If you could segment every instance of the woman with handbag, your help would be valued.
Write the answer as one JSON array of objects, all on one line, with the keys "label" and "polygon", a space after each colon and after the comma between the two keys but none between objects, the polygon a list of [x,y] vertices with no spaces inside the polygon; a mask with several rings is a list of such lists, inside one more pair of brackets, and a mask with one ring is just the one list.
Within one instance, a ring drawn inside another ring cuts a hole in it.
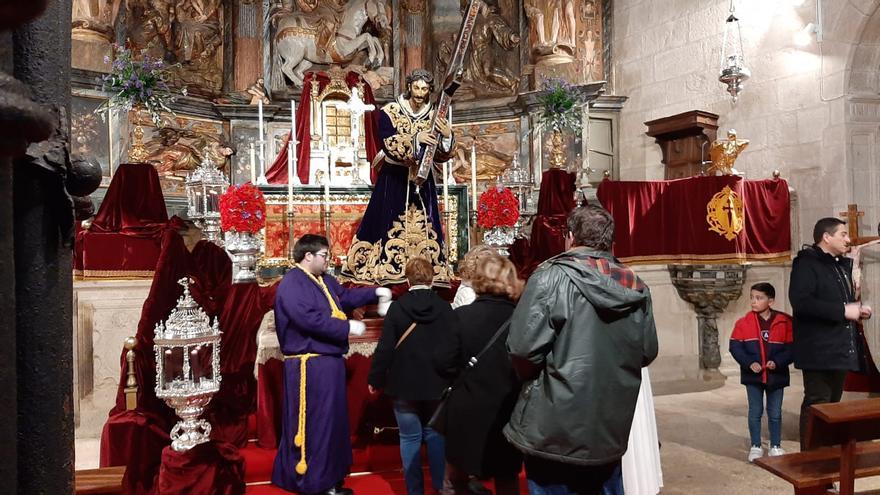
[{"label": "woman with handbag", "polygon": [[468,487],[468,480],[471,475],[484,479],[494,478],[496,495],[519,494],[518,477],[522,463],[521,453],[508,443],[501,432],[508,420],[518,397],[520,385],[512,368],[505,346],[508,322],[523,288],[523,282],[518,279],[515,266],[507,258],[494,254],[481,258],[475,269],[472,284],[477,296],[473,303],[455,310],[459,322],[449,346],[437,354],[437,367],[445,374],[457,377],[446,399],[442,411],[435,420],[436,427],[446,435],[446,475],[442,494],[455,495],[473,493]]},{"label": "woman with handbag", "polygon": [[423,495],[424,487],[420,450],[422,443],[426,443],[432,485],[436,493],[441,490],[445,466],[443,437],[427,424],[449,382],[447,378],[440,375],[434,366],[436,349],[447,347],[451,329],[456,325],[456,317],[449,303],[440,298],[431,288],[434,272],[432,265],[426,258],[411,258],[405,268],[405,275],[410,285],[409,291],[392,303],[384,320],[383,331],[374,354],[368,380],[370,394],[382,391],[392,398],[393,409],[399,429],[400,450],[408,495]]}]

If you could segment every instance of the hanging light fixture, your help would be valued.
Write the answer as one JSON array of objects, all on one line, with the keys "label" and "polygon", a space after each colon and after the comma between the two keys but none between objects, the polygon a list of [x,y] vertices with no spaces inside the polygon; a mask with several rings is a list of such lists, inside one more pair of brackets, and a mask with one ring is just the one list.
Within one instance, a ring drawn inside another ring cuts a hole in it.
[{"label": "hanging light fixture", "polygon": [[727,91],[732,97],[735,104],[739,94],[743,89],[743,84],[751,75],[749,69],[745,67],[744,61],[741,28],[739,21],[735,14],[734,0],[731,0],[728,14],[725,24],[722,47],[719,81],[727,85]]}]

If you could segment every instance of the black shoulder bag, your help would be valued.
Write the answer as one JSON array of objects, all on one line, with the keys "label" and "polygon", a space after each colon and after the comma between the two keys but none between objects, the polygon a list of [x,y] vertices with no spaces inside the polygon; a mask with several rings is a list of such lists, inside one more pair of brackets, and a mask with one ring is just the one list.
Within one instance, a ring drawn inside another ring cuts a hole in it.
[{"label": "black shoulder bag", "polygon": [[441,420],[446,417],[446,410],[449,399],[453,391],[464,383],[469,371],[476,366],[479,360],[498,339],[505,330],[509,328],[511,321],[509,318],[499,328],[484,347],[480,350],[478,354],[470,358],[464,368],[453,383],[444,390],[437,406],[434,412],[428,421],[428,426],[443,434],[443,429],[440,424],[446,422]]}]

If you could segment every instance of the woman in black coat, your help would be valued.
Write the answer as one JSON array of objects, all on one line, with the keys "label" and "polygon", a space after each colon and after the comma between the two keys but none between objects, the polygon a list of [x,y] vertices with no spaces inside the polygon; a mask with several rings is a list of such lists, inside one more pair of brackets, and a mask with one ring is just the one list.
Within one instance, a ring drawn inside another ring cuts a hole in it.
[{"label": "woman in black coat", "polygon": [[518,475],[521,470],[522,455],[507,442],[501,431],[508,420],[516,402],[520,386],[510,363],[505,345],[507,329],[500,335],[483,354],[475,366],[464,371],[467,361],[481,352],[510,317],[524,285],[517,277],[514,265],[506,258],[493,254],[481,259],[471,283],[478,297],[473,303],[455,310],[459,323],[455,329],[449,346],[437,353],[437,368],[451,377],[465,373],[450,394],[445,412],[438,426],[446,435],[446,475],[442,494],[447,495],[471,493],[467,489],[469,475],[485,479],[494,478],[497,495],[518,494]]},{"label": "woman in black coat", "polygon": [[440,492],[445,469],[443,437],[426,424],[436,408],[443,391],[448,385],[448,379],[440,374],[434,365],[436,349],[449,347],[450,331],[455,325],[455,315],[449,303],[440,298],[431,288],[434,273],[432,264],[424,258],[413,258],[406,265],[405,274],[411,288],[390,306],[384,321],[382,333],[374,354],[368,380],[370,394],[382,391],[393,399],[393,409],[399,429],[400,449],[408,495],[421,495],[425,493],[420,450],[422,443],[426,444],[433,489]]}]

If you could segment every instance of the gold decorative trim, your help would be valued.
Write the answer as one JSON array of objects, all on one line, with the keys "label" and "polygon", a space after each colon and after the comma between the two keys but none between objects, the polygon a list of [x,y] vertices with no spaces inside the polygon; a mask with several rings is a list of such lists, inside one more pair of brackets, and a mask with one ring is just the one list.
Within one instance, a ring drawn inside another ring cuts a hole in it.
[{"label": "gold decorative trim", "polygon": [[153,278],[155,272],[152,270],[74,270],[74,280],[106,279],[111,279],[128,280],[149,278]]},{"label": "gold decorative trim", "polygon": [[619,260],[627,264],[699,264],[707,262],[714,262],[719,264],[736,263],[740,263],[752,261],[758,261],[772,263],[783,263],[791,261],[791,251],[784,251],[786,252],[762,254],[748,254],[726,253],[714,255],[680,254],[682,255],[661,255],[620,257]]},{"label": "gold decorative trim", "polygon": [[381,285],[400,283],[405,282],[404,269],[409,259],[418,256],[426,257],[434,266],[434,284],[440,286],[448,285],[453,275],[448,263],[440,263],[441,246],[430,220],[422,210],[412,205],[393,223],[387,234],[388,241],[380,241],[372,243],[354,238],[348,252],[340,279],[357,283],[369,283]]}]

